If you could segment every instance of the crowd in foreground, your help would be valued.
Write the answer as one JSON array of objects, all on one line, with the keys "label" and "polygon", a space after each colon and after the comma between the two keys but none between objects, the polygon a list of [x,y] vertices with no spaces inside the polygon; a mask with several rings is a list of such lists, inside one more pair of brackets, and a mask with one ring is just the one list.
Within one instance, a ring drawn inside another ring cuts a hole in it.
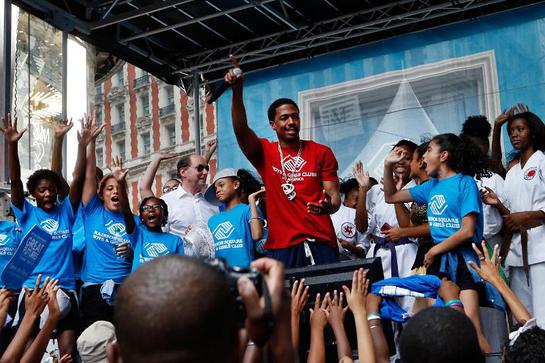
[{"label": "crowd in foreground", "polygon": [[[545,362],[545,306],[539,302],[545,295],[545,253],[541,246],[545,232],[545,124],[522,104],[502,112],[494,124],[491,153],[488,139],[492,128],[484,116],[468,117],[460,134],[439,134],[420,144],[400,139],[386,157],[380,183],[369,176],[361,162],[354,163],[354,177],[340,184],[336,158],[329,147],[299,137],[300,122],[298,105],[288,98],[274,101],[268,111],[268,120],[279,141],[258,138],[247,122],[243,99],[243,77],[233,56],[233,66],[224,79],[233,87],[232,120],[239,147],[261,176],[262,183],[246,169],[220,169],[207,188],[208,162],[216,143],[209,143],[206,155],[183,155],[176,164],[179,178],[166,181],[160,197],[151,190],[160,162],[178,156],[171,153],[155,153],[140,184],[139,215],[131,213],[126,183],[127,171],[119,157],[112,161],[108,175],[96,167],[95,141],[104,128],[87,115],[81,122],[76,163],[69,186],[62,174],[62,141],[73,124],[65,120],[56,126],[51,170],[37,170],[27,179],[25,197],[17,146],[24,132],[8,114],[0,128],[8,147],[7,161],[11,180],[11,206],[16,222],[0,222],[0,268],[10,270],[17,250],[32,255],[28,238],[38,226],[50,238],[21,285],[5,279],[0,294],[1,362],[40,361],[52,336],[58,340],[61,362],[106,360],[118,362],[257,362],[326,361],[326,326],[331,327],[337,352],[335,360],[350,362],[356,349],[359,362],[481,362],[494,350],[481,324],[480,307],[488,307],[510,314],[513,332],[502,353],[506,362]],[[364,258],[380,257],[385,280],[369,282],[363,269],[355,270],[352,285],[310,296],[303,279],[291,285],[291,299],[284,282],[284,269]],[[241,276],[234,286],[228,270],[205,258],[214,257],[261,275],[265,284],[256,286],[254,280]],[[503,124],[515,153],[504,169],[500,141]],[[357,346],[351,348],[344,321],[349,309],[355,325]],[[310,304],[310,340],[299,339],[308,322],[300,316]]]}]

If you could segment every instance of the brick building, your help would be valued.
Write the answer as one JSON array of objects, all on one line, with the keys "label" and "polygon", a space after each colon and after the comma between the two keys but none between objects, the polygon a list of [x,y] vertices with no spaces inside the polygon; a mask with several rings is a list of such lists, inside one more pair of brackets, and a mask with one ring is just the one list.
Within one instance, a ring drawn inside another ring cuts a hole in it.
[{"label": "brick building", "polygon": [[[130,170],[128,175],[129,197],[133,211],[137,211],[139,198],[138,191],[138,183],[149,163],[151,154],[160,151],[173,151],[182,155],[195,152],[195,129],[193,111],[193,98],[180,88],[165,83],[133,65],[126,63],[119,71],[96,88],[95,105],[97,123],[106,125],[105,130],[96,141],[97,166],[104,168],[111,163],[112,157],[119,155]],[[200,111],[202,152],[207,141],[216,137],[216,128],[215,105],[206,105],[204,92],[201,88]],[[156,176],[153,189],[157,196],[161,196],[163,183],[168,179],[176,177],[176,165],[178,157],[170,160],[162,162]],[[216,167],[216,159],[214,155],[210,163],[211,169],[210,174],[214,175]]]}]

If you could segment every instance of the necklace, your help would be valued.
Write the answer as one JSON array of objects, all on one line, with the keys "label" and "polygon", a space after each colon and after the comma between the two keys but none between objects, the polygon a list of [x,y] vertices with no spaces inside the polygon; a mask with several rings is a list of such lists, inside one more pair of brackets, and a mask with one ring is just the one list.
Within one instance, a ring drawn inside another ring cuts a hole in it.
[{"label": "necklace", "polygon": [[278,149],[280,156],[280,161],[282,173],[282,178],[284,182],[281,186],[284,193],[290,201],[295,200],[296,194],[295,187],[293,183],[294,180],[293,175],[296,169],[296,167],[301,155],[303,146],[303,142],[300,140],[299,144],[299,148],[295,162],[293,170],[290,178],[285,171],[286,167],[284,161],[283,153],[279,142],[278,145]]}]

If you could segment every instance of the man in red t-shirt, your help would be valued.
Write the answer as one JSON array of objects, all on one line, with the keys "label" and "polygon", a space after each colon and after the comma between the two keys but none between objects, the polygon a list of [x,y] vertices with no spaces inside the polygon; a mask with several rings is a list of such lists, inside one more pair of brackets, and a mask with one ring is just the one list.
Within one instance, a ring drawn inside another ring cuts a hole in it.
[{"label": "man in red t-shirt", "polygon": [[299,136],[300,122],[298,105],[293,101],[284,98],[274,101],[269,108],[268,113],[269,123],[277,135],[278,142],[272,142],[258,137],[248,125],[243,100],[243,77],[235,57],[231,56],[234,66],[225,76],[225,81],[231,84],[233,92],[232,105],[232,119],[234,131],[239,145],[245,155],[258,171],[264,182],[267,193],[268,236],[265,246],[273,257],[283,262],[288,268],[327,263],[338,262],[338,252],[335,232],[329,215],[335,213],[340,205],[339,180],[337,174],[338,164],[330,148],[309,140],[301,140]]}]

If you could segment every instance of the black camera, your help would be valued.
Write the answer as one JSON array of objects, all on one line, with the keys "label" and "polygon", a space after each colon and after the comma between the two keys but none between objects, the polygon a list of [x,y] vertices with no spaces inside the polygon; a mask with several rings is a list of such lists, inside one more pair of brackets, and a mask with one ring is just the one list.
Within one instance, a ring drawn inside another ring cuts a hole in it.
[{"label": "black camera", "polygon": [[240,296],[239,297],[237,282],[240,277],[247,277],[253,284],[255,286],[259,296],[262,296],[264,289],[267,289],[261,272],[257,270],[241,268],[236,266],[229,266],[225,260],[216,258],[212,259],[205,259],[204,262],[213,267],[225,275],[228,286],[231,292],[235,298],[236,302],[236,308],[237,320],[241,328],[244,324],[246,314],[244,304]]}]

